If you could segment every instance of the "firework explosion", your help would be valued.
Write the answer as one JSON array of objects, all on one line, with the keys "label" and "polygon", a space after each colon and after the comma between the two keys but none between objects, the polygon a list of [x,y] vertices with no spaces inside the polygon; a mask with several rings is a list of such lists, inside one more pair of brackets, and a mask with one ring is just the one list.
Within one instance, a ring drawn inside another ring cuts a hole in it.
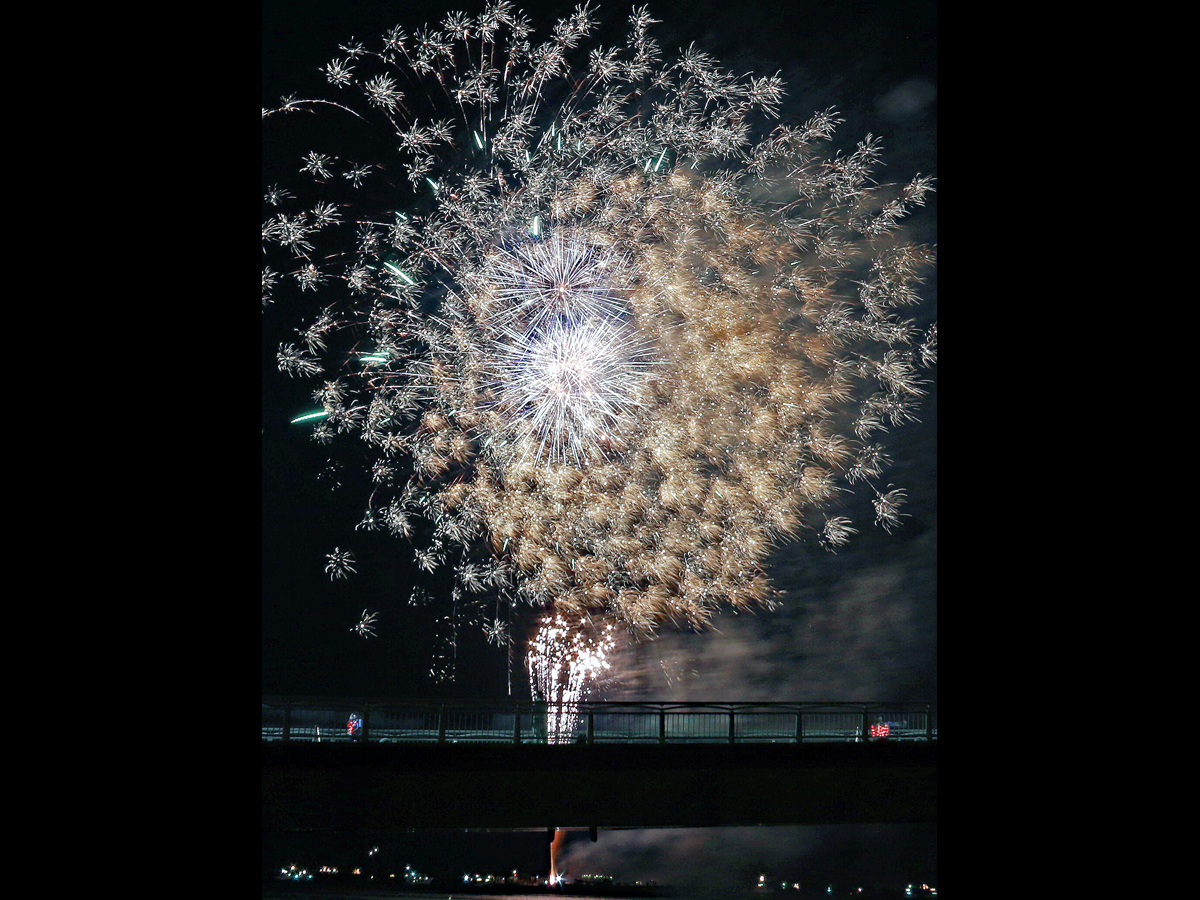
[{"label": "firework explosion", "polygon": [[370,612],[364,608],[359,621],[349,630],[362,637],[367,638],[377,636],[374,628],[374,624],[378,614]]},{"label": "firework explosion", "polygon": [[[499,644],[519,606],[550,610],[549,622],[613,621],[642,636],[667,623],[702,628],[722,609],[747,610],[775,602],[764,568],[769,552],[783,540],[809,537],[833,549],[857,530],[833,503],[842,490],[866,491],[884,528],[899,524],[904,490],[879,483],[889,462],[879,436],[914,416],[926,368],[936,357],[936,328],[920,329],[909,315],[933,252],[903,240],[899,223],[932,187],[926,176],[900,186],[876,186],[870,177],[882,149],[870,136],[848,154],[821,154],[840,119],[831,109],[800,123],[775,122],[784,89],[778,77],[735,76],[693,47],[667,62],[650,34],[650,13],[635,9],[624,45],[581,49],[596,27],[591,10],[580,6],[539,42],[526,18],[501,1],[477,16],[452,12],[440,25],[409,34],[397,28],[372,47],[351,42],[324,69],[335,99],[286,98],[263,114],[265,132],[292,113],[322,111],[376,124],[397,156],[371,165],[315,150],[299,161],[306,200],[275,184],[265,191],[263,307],[284,278],[327,300],[277,357],[283,373],[319,379],[309,420],[318,442],[356,433],[373,456],[367,466],[375,486],[361,526],[420,540],[415,559],[427,572],[448,564],[456,573],[449,657],[459,621],[477,620]],[[344,551],[334,550],[330,576],[353,570]],[[546,659],[536,637],[530,658]]]}]

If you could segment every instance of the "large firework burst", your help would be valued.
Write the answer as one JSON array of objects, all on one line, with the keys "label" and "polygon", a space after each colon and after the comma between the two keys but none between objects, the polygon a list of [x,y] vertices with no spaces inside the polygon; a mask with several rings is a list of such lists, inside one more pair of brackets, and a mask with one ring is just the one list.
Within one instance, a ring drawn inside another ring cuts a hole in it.
[{"label": "large firework burst", "polygon": [[866,490],[885,528],[899,522],[903,489],[878,486],[888,462],[879,435],[914,416],[924,368],[934,360],[936,330],[917,328],[910,315],[931,250],[904,241],[899,222],[932,188],[926,176],[900,186],[876,186],[870,177],[881,148],[870,136],[848,154],[823,154],[839,118],[829,109],[802,123],[775,122],[784,86],[777,77],[735,76],[694,48],[664,62],[645,9],[634,10],[621,47],[580,49],[595,27],[591,9],[579,7],[538,42],[528,20],[503,1],[475,16],[459,13],[411,35],[394,28],[374,47],[350,43],[324,69],[335,99],[286,98],[263,113],[265,130],[297,111],[324,111],[376,123],[396,148],[396,158],[368,165],[315,149],[296,164],[310,181],[301,203],[288,187],[271,185],[265,194],[263,308],[282,278],[329,298],[277,357],[288,375],[318,377],[315,439],[355,432],[372,452],[373,492],[363,525],[410,537],[415,519],[428,520],[432,538],[415,552],[423,569],[450,563],[458,576],[454,603],[498,591],[500,608],[486,620],[497,634],[514,598],[576,622],[599,615],[647,634],[666,621],[702,628],[720,608],[748,609],[773,602],[764,560],[779,541],[807,536],[834,547],[856,531],[832,504],[841,489]]}]

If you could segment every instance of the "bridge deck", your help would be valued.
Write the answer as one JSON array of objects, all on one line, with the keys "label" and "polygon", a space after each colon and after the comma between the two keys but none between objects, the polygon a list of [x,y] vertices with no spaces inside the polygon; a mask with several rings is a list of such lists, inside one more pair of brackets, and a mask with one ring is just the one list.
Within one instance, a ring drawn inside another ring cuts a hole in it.
[{"label": "bridge deck", "polygon": [[[263,701],[263,830],[390,830],[418,828],[674,827],[728,825],[936,822],[936,706],[932,704],[582,704],[570,725],[554,732],[551,710],[531,704],[456,704]],[[353,712],[362,721],[353,740],[347,733],[347,720]]]}]

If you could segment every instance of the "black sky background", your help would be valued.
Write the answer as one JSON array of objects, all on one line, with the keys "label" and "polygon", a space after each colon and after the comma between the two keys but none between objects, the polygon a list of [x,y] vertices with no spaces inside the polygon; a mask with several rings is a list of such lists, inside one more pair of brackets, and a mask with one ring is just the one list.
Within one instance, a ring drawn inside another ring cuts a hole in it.
[{"label": "black sky background", "polygon": [[[780,612],[721,617],[714,634],[663,633],[657,641],[622,650],[601,690],[603,699],[770,700],[937,700],[937,532],[936,383],[930,383],[919,423],[892,432],[887,446],[896,463],[886,479],[908,491],[907,519],[892,535],[874,527],[866,499],[849,500],[847,510],[861,532],[835,555],[805,544],[790,544],[777,552],[771,575],[786,594]],[[275,350],[312,311],[312,295],[296,307],[285,293],[263,313],[262,693],[354,697],[503,697],[509,692],[505,656],[469,635],[459,648],[459,679],[451,686],[429,680],[430,614],[405,605],[412,585],[428,579],[411,564],[412,548],[385,535],[356,531],[368,489],[349,457],[340,469],[327,464],[337,449],[317,446],[290,418],[313,407],[310,382],[285,378],[274,367]],[[834,105],[846,120],[834,144],[849,151],[867,132],[882,136],[885,149],[880,181],[904,181],[917,173],[936,174],[936,4],[877,2],[779,3],[668,0],[648,3],[665,55],[694,42],[736,72],[781,73],[789,91],[783,115],[800,118]],[[566,868],[694,884],[738,884],[755,866],[788,879],[848,879],[859,873],[936,883],[936,826],[860,826],[829,828],[651,830],[601,833],[600,841],[574,840],[564,858]],[[339,54],[336,46],[354,37],[370,45],[392,24],[411,30],[456,8],[476,13],[483,3],[264,2],[262,6],[263,106],[275,106],[282,95],[331,96],[318,68]],[[541,866],[541,835],[428,835],[352,837],[264,836],[264,868],[297,853],[320,865],[320,853],[356,856],[370,843],[423,868],[489,866],[498,871]],[[264,127],[264,185],[278,181],[271,164],[314,148],[291,145]],[[324,573],[325,555],[336,546],[355,552],[358,575],[333,583]],[[569,3],[520,3],[543,34]],[[918,238],[936,242],[936,198],[910,224]],[[349,631],[364,607],[378,612],[378,638],[364,641]],[[621,35],[630,4],[602,3],[599,15]],[[519,655],[512,679],[514,696],[529,695]],[[363,142],[365,162],[378,135],[350,135]],[[930,319],[936,315],[936,278],[928,286]]]}]

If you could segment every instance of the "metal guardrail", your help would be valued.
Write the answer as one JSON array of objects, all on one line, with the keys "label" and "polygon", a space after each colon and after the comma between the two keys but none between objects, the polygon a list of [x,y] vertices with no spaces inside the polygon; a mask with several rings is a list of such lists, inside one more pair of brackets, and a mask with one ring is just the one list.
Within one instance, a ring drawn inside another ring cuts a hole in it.
[{"label": "metal guardrail", "polygon": [[275,697],[262,700],[262,741],[438,743],[607,743],[639,744],[712,743],[796,743],[876,740],[937,741],[937,703],[769,702],[583,702],[567,706],[527,701],[430,701],[378,700],[362,701]]}]

